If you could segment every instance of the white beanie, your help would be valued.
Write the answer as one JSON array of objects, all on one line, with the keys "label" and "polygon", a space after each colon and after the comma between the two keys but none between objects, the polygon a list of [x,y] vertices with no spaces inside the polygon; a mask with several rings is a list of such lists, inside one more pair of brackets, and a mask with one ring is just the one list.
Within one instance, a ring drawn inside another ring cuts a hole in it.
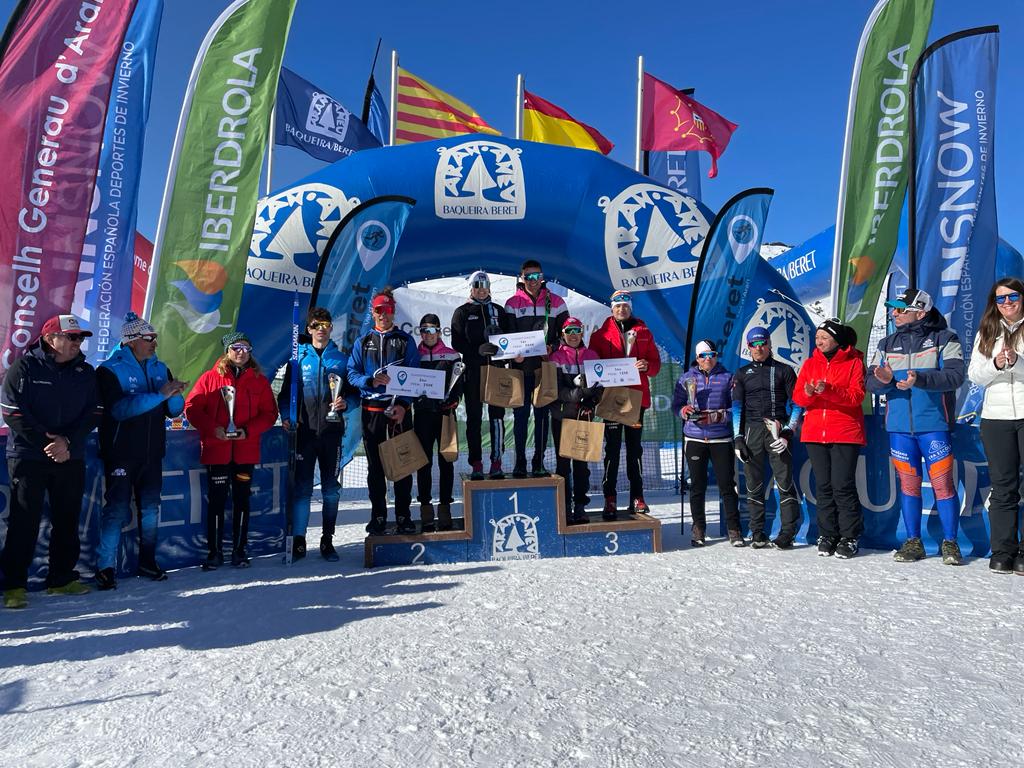
[{"label": "white beanie", "polygon": [[486,283],[489,288],[490,284],[490,280],[488,274],[482,270],[478,270],[471,275],[469,279],[471,284],[479,282]]},{"label": "white beanie", "polygon": [[701,340],[696,346],[695,352],[698,357],[702,354],[708,352],[713,352],[717,353],[717,350],[713,344],[708,340]]},{"label": "white beanie", "polygon": [[136,313],[129,311],[125,316],[124,322],[121,329],[121,342],[123,343],[131,341],[143,335],[154,335],[158,332],[151,324],[139,317]]}]

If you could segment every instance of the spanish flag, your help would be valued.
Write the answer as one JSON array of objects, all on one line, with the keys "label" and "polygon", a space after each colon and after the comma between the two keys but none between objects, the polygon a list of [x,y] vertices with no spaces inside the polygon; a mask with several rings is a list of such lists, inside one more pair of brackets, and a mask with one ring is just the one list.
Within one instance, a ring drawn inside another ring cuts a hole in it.
[{"label": "spanish flag", "polygon": [[395,116],[395,144],[400,144],[431,140],[472,133],[501,134],[483,120],[470,106],[435,87],[406,70],[399,68]]},{"label": "spanish flag", "polygon": [[526,140],[574,147],[598,151],[605,155],[609,154],[614,145],[595,129],[575,119],[561,108],[524,89],[523,136]]}]

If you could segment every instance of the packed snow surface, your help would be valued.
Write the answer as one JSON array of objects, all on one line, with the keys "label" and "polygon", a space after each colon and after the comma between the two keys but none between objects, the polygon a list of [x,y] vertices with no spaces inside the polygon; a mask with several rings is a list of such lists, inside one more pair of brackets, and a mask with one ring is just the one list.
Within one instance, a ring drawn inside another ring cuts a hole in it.
[{"label": "packed snow surface", "polygon": [[319,531],[310,529],[310,556],[289,569],[277,557],[256,559],[250,570],[177,571],[164,584],[123,580],[116,591],[69,599],[32,593],[27,611],[0,611],[0,766],[39,766],[683,766],[1020,766],[1024,761],[1024,578],[992,575],[983,559],[955,569],[930,560],[897,565],[889,552],[864,552],[851,562],[819,557],[807,546],[792,551],[733,549],[719,539],[700,551],[679,533],[679,506],[664,499],[653,508],[666,524],[664,554],[364,570],[362,566],[364,508],[344,509],[338,536],[341,563],[326,564],[316,552]]}]

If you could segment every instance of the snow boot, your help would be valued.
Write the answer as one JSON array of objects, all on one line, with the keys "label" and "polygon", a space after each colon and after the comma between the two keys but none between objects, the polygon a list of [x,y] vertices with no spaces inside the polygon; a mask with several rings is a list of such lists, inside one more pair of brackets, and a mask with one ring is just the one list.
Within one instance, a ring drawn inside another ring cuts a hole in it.
[{"label": "snow boot", "polygon": [[475,481],[482,480],[485,478],[482,461],[478,461],[471,464],[471,473],[469,479]]},{"label": "snow boot", "polygon": [[855,556],[859,550],[858,539],[845,537],[839,540],[834,552],[836,558],[841,559],[849,559]]},{"label": "snow boot", "polygon": [[[232,566],[238,568],[250,568],[250,559],[248,558],[246,550],[244,546],[242,546],[233,548],[231,559]],[[293,553],[293,560],[294,558],[294,551]]]},{"label": "snow boot", "polygon": [[955,540],[943,540],[941,543],[940,552],[943,564],[958,566],[963,564],[963,559],[961,551],[958,544]]},{"label": "snow boot", "polygon": [[321,539],[319,547],[320,553],[323,559],[329,562],[339,562],[339,556],[332,542],[332,537],[324,535]]},{"label": "snow boot", "polygon": [[730,545],[737,548],[741,548],[746,546],[746,542],[741,531],[737,530],[728,530],[728,538]]},{"label": "snow boot", "polygon": [[95,580],[98,591],[104,591],[117,589],[116,576],[114,568],[109,567],[97,571],[95,575]]},{"label": "snow boot", "polygon": [[417,530],[415,523],[412,520],[410,516],[406,515],[398,518],[397,517],[396,534],[403,535],[411,535],[416,534]]},{"label": "snow boot", "polygon": [[1009,575],[1013,573],[1013,567],[1015,562],[1013,557],[1001,555],[990,557],[989,567],[992,572]]},{"label": "snow boot", "polygon": [[894,560],[898,562],[914,562],[925,558],[926,555],[921,538],[916,537],[912,538],[908,538],[901,547],[894,555]]},{"label": "snow boot", "polygon": [[375,517],[366,525],[365,529],[368,534],[372,536],[376,536],[383,535],[386,530],[386,518],[382,517]]},{"label": "snow boot", "polygon": [[617,519],[617,500],[615,496],[605,496],[605,504],[602,513],[602,519],[606,521],[613,521]]},{"label": "snow boot", "polygon": [[218,569],[224,562],[223,552],[219,551],[211,551],[204,562],[201,566],[203,571],[210,571]]},{"label": "snow boot", "polygon": [[421,526],[421,533],[430,533],[436,531],[436,526],[434,520],[434,508],[431,502],[420,504]]},{"label": "snow boot", "polygon": [[752,534],[751,539],[750,546],[755,549],[761,549],[766,548],[771,544],[766,534],[763,531]]},{"label": "snow boot", "polygon": [[706,528],[705,524],[697,523],[693,523],[691,530],[691,547],[704,547],[706,543]]},{"label": "snow boot", "polygon": [[305,536],[297,536],[299,535],[293,537],[292,552],[292,561],[294,562],[305,558],[307,551],[307,546]]},{"label": "snow boot", "polygon": [[58,587],[49,587],[46,593],[50,595],[79,596],[91,592],[91,588],[76,579]]},{"label": "snow boot", "polygon": [[501,462],[499,461],[492,461],[487,479],[494,480],[501,480],[505,479],[505,474],[502,469]]},{"label": "snow boot", "polygon": [[453,529],[453,525],[451,513],[451,503],[440,502],[437,507],[438,530],[443,531],[449,531]]},{"label": "snow boot", "polygon": [[642,497],[637,497],[633,502],[630,509],[631,513],[637,514],[650,515],[650,509]]},{"label": "snow boot", "polygon": [[771,542],[772,546],[777,549],[786,550],[792,549],[794,545],[794,538],[789,534],[781,533],[778,537]]},{"label": "snow boot", "polygon": [[168,580],[167,572],[163,569],[154,561],[140,563],[136,571],[138,576],[158,582]]},{"label": "snow boot", "polygon": [[569,525],[585,525],[590,523],[584,504],[576,504],[568,521]]},{"label": "snow boot", "polygon": [[5,608],[12,609],[20,609],[28,607],[27,592],[26,588],[13,588],[4,591],[3,596],[3,603]]}]

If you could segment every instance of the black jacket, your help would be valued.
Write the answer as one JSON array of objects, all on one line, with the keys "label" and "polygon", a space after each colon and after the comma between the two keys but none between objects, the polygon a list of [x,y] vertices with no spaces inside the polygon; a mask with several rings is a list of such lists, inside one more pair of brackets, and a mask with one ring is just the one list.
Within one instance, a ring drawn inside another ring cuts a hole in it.
[{"label": "black jacket", "polygon": [[501,305],[491,301],[481,303],[471,300],[456,308],[451,321],[452,347],[462,355],[463,362],[468,366],[480,366],[488,363],[487,358],[479,353],[480,346],[489,341],[488,336],[492,334],[514,332],[514,324],[512,319]]},{"label": "black jacket", "polygon": [[[733,378],[732,400],[734,409],[742,408],[743,429],[755,419],[769,418],[781,422],[785,428],[792,429],[791,408],[792,395],[796,384],[796,371],[790,366],[773,358],[769,357],[764,363],[752,362],[740,368]],[[798,416],[799,412],[794,408],[793,413]]]},{"label": "black jacket", "polygon": [[64,436],[69,439],[71,458],[78,460],[84,459],[86,439],[98,422],[102,410],[98,400],[96,372],[82,354],[66,364],[57,364],[50,349],[40,339],[30,346],[29,350],[10,367],[4,380],[0,397],[0,408],[11,431],[7,442],[7,457],[49,461],[43,449],[53,440],[46,433]]}]

